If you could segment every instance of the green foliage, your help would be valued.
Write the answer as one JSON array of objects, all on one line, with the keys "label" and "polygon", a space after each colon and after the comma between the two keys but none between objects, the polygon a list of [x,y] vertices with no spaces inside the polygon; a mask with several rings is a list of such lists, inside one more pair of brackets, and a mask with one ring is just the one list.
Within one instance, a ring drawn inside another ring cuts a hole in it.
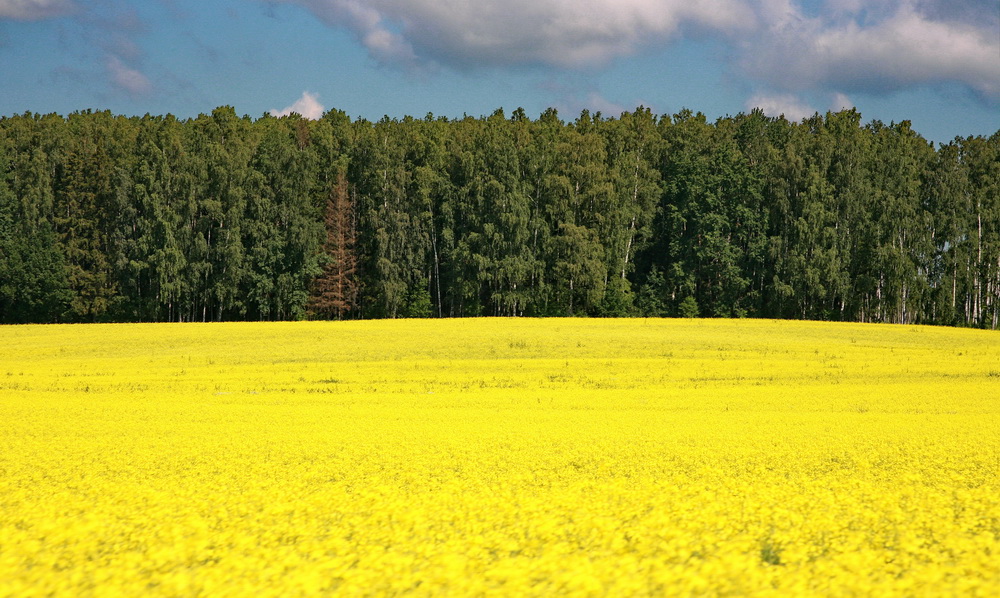
[{"label": "green foliage", "polygon": [[647,317],[664,317],[669,315],[669,310],[667,304],[667,297],[666,282],[661,272],[654,267],[648,274],[645,283],[641,285],[636,302],[636,307],[641,315]]},{"label": "green foliage", "polygon": [[604,296],[597,314],[604,317],[633,317],[639,313],[636,307],[631,284],[626,278],[614,277],[609,280],[606,286]]},{"label": "green foliage", "polygon": [[189,121],[165,117],[124,118],[106,112],[0,117],[0,321],[128,321],[473,316],[652,316],[771,317],[962,325],[996,328],[1000,321],[1000,136],[960,138],[934,149],[906,123],[863,123],[857,110],[815,115],[797,124],[756,111],[712,122],[689,110],[660,118],[644,107],[611,118],[585,111],[570,123],[550,108],[533,122],[522,109],[486,117],[356,120],[334,109],[315,122],[297,116],[251,119],[223,106]]},{"label": "green foliage", "polygon": [[411,291],[408,295],[406,305],[403,314],[404,317],[411,318],[428,318],[433,316],[434,310],[430,293],[426,288],[420,288]]},{"label": "green foliage", "polygon": [[678,316],[685,318],[695,318],[699,316],[700,312],[697,300],[692,296],[688,296],[681,301],[678,307]]},{"label": "green foliage", "polygon": [[58,251],[56,238],[52,231],[43,229],[29,235],[16,233],[8,235],[0,232],[0,321],[10,323],[40,323],[61,321],[70,308],[73,294],[66,276],[66,266],[62,254]]}]

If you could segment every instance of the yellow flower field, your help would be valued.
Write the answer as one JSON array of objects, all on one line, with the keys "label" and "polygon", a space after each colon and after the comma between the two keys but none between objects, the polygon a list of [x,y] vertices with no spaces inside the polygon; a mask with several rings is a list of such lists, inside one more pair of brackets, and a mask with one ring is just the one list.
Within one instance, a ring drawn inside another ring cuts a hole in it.
[{"label": "yellow flower field", "polygon": [[174,596],[451,595],[455,596],[832,595],[1000,595],[1000,337],[994,332],[926,327],[745,320],[480,320],[40,326],[0,327],[0,596]]}]

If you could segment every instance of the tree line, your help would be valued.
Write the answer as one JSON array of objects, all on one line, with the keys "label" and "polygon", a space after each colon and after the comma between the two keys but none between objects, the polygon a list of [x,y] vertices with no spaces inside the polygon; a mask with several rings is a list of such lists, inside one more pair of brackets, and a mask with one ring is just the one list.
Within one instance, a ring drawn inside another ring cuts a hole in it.
[{"label": "tree line", "polygon": [[935,147],[903,123],[863,122],[855,109],[790,122],[755,111],[711,122],[691,110],[661,117],[642,107],[613,118],[585,111],[569,122],[551,108],[532,121],[522,109],[486,117],[356,120],[335,109],[316,120],[265,115],[255,120],[222,106],[190,120],[166,116],[126,117],[95,111],[0,118],[0,322],[189,321],[492,316],[636,316],[765,317],[997,327],[1000,314],[1000,134],[962,138]]}]

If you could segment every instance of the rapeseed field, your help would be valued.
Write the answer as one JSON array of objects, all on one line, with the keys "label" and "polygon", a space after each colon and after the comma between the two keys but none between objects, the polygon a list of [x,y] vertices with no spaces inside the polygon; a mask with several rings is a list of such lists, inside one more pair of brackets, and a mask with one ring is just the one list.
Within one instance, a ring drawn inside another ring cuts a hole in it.
[{"label": "rapeseed field", "polygon": [[737,320],[481,320],[38,326],[0,327],[0,596],[431,596],[1000,595],[1000,337],[991,332],[929,327]]}]

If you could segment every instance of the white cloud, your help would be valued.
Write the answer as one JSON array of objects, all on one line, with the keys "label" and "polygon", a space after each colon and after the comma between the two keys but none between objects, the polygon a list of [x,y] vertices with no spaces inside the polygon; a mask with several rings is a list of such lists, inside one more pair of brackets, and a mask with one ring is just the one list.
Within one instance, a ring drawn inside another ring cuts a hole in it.
[{"label": "white cloud", "polygon": [[134,96],[146,95],[152,91],[152,84],[146,76],[141,72],[126,65],[121,59],[113,55],[109,55],[106,61],[106,67],[114,85]]},{"label": "white cloud", "polygon": [[296,113],[305,118],[314,120],[321,118],[325,110],[323,105],[319,103],[317,95],[304,91],[301,97],[295,102],[289,106],[281,110],[270,109],[270,115],[277,117],[281,117]]},{"label": "white cloud", "polygon": [[802,20],[802,14],[796,3],[792,0],[758,0],[756,4],[756,9],[759,15],[761,24],[772,29],[779,29],[793,25],[797,22]]},{"label": "white cloud", "polygon": [[587,110],[592,116],[599,112],[606,118],[612,117],[616,118],[627,110],[624,105],[611,101],[597,91],[590,91],[584,92],[565,86],[551,86],[549,90],[558,93],[560,97],[553,104],[564,118],[575,119],[583,110]]},{"label": "white cloud", "polygon": [[372,57],[380,63],[387,64],[397,64],[411,66],[416,65],[417,59],[411,45],[400,36],[382,28],[374,28],[364,34],[362,41]]},{"label": "white cloud", "polygon": [[7,19],[31,21],[64,16],[75,12],[77,6],[70,0],[0,0],[0,19]]},{"label": "white cloud", "polygon": [[[900,0],[838,0],[828,2],[829,14],[809,19],[796,7],[782,19],[771,21],[767,32],[744,40],[742,64],[750,75],[782,90],[835,89],[874,92],[885,92],[922,85],[955,82],[967,86],[992,101],[1000,101],[1000,39],[995,30],[996,21],[987,11],[977,22],[975,6],[963,5],[962,10],[949,11],[941,4]],[[761,4],[775,4],[783,0],[772,0]]]},{"label": "white cloud", "polygon": [[759,108],[767,115],[773,117],[784,116],[787,120],[796,122],[813,115],[816,111],[801,101],[798,97],[788,94],[769,95],[765,94],[758,94],[748,99],[745,106],[748,111]]},{"label": "white cloud", "polygon": [[751,26],[756,17],[745,0],[719,0],[710,4],[681,0],[510,0],[506,2],[462,0],[272,0],[296,3],[307,8],[326,23],[352,30],[373,58],[382,63],[406,66],[422,63],[436,63],[459,67],[540,64],[568,67],[602,65],[615,58],[632,54],[646,44],[666,41],[685,27],[709,31],[731,32]]},{"label": "white cloud", "polygon": [[588,94],[585,105],[590,110],[595,113],[600,112],[606,117],[617,117],[626,111],[625,106],[609,100],[597,92],[592,92]]},{"label": "white cloud", "polygon": [[734,51],[718,53],[755,88],[779,94],[809,92],[882,93],[928,85],[958,84],[972,90],[988,102],[1000,102],[1000,19],[995,0],[718,0],[703,3],[692,0],[388,0],[262,0],[300,5],[330,26],[350,30],[378,64],[419,70],[441,66],[459,69],[529,66],[581,69],[600,68],[619,58],[650,51],[685,36],[713,38]]},{"label": "white cloud", "polygon": [[851,99],[846,95],[837,91],[833,96],[830,105],[830,110],[833,112],[838,112],[844,110],[849,110],[856,107]]}]

